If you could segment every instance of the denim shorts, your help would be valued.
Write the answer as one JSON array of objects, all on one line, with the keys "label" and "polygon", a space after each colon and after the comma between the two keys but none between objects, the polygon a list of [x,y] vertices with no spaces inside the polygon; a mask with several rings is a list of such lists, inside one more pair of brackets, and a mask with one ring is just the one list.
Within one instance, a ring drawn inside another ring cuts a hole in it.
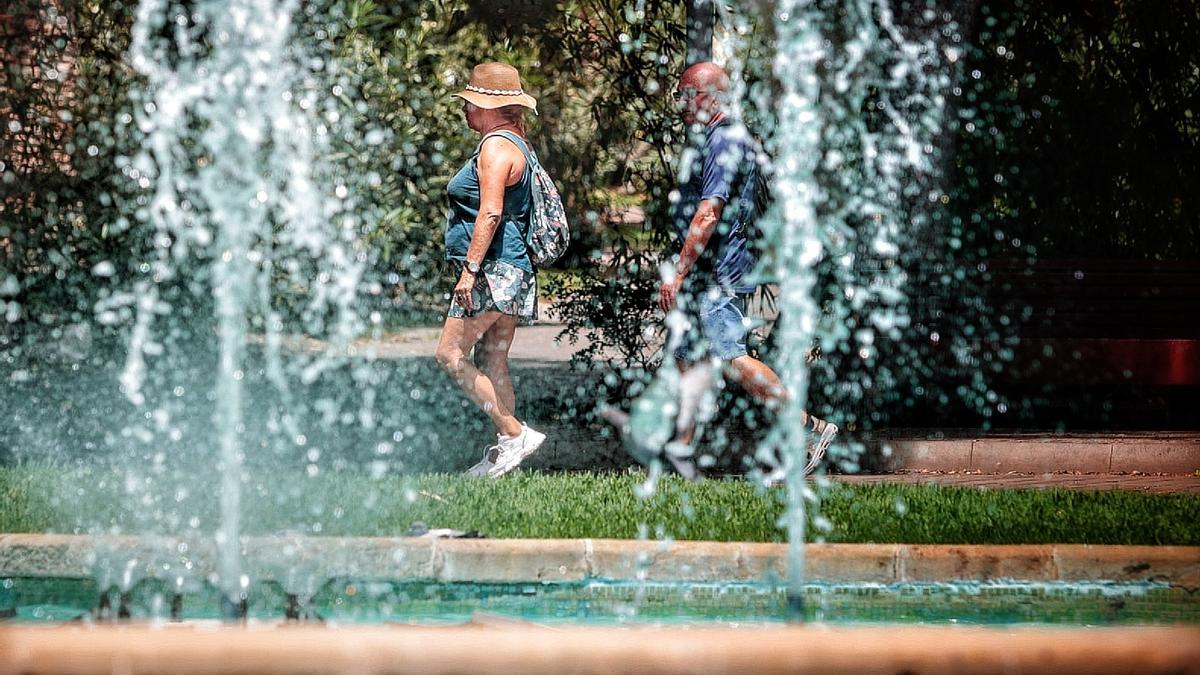
[{"label": "denim shorts", "polygon": [[747,295],[734,294],[720,289],[710,289],[684,301],[682,307],[687,319],[687,325],[680,344],[674,355],[685,362],[696,362],[713,355],[724,362],[747,354],[746,337],[750,328],[750,321],[746,318]]}]

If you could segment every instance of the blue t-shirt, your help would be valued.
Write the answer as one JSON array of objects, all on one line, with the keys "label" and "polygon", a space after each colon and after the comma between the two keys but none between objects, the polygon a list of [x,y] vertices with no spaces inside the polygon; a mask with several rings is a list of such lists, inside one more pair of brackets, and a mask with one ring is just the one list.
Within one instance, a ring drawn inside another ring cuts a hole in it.
[{"label": "blue t-shirt", "polygon": [[756,262],[752,244],[747,238],[747,232],[760,215],[755,202],[761,150],[744,125],[727,117],[706,128],[701,147],[690,146],[683,154],[678,198],[673,211],[673,224],[681,247],[699,203],[706,199],[717,198],[723,202],[722,216],[704,251],[688,276],[695,284],[724,287],[739,293],[752,293],[756,285],[750,277]]},{"label": "blue t-shirt", "polygon": [[[525,172],[517,183],[506,187],[502,218],[485,255],[484,261],[499,261],[511,264],[528,272],[533,271],[525,239],[532,209],[532,170],[527,158]],[[480,189],[477,165],[482,142],[475,153],[449,182],[447,189],[450,207],[450,213],[444,234],[445,253],[448,260],[465,261],[480,206]],[[522,140],[508,132],[499,134],[515,144]]]}]

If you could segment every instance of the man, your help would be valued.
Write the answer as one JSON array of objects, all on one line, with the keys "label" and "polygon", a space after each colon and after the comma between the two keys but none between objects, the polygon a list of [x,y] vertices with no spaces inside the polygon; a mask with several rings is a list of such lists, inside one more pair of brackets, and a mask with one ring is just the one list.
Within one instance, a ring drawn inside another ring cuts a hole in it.
[{"label": "man", "polygon": [[[746,299],[757,287],[751,276],[756,263],[752,238],[755,221],[760,217],[759,178],[761,151],[742,123],[728,113],[730,81],[723,69],[712,63],[698,63],[686,69],[673,95],[693,141],[683,155],[681,177],[673,220],[681,246],[672,274],[667,273],[658,295],[660,308],[668,314],[678,303],[688,323],[675,351],[681,382],[708,384],[709,376],[694,372],[699,367],[710,373],[719,364],[725,375],[770,410],[780,410],[787,394],[774,370],[747,353],[745,341],[747,330]],[[675,437],[666,447],[667,455],[685,476],[695,473],[686,461],[698,421],[704,421],[703,397],[681,385]],[[802,411],[800,422],[808,426],[810,457],[806,471],[814,470],[839,428]]]}]

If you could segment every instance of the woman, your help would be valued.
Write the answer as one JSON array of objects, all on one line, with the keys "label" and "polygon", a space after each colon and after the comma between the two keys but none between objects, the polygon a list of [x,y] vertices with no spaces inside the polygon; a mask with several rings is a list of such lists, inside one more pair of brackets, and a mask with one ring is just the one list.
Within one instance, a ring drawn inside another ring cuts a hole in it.
[{"label": "woman", "polygon": [[[519,321],[536,319],[536,288],[534,272],[525,244],[532,204],[532,174],[528,165],[523,116],[526,109],[536,111],[536,100],[524,93],[517,70],[508,64],[486,63],[473,68],[470,84],[456,95],[464,100],[463,110],[469,127],[483,137],[475,153],[452,179],[447,188],[451,210],[445,233],[446,255],[460,273],[436,352],[436,359],[475,404],[489,417],[497,430],[497,444],[486,449],[482,460],[469,471],[470,475],[499,477],[513,470],[545,441],[545,435],[528,427],[515,417],[515,396],[508,368],[508,353]],[[475,348],[474,362],[466,356]]]}]

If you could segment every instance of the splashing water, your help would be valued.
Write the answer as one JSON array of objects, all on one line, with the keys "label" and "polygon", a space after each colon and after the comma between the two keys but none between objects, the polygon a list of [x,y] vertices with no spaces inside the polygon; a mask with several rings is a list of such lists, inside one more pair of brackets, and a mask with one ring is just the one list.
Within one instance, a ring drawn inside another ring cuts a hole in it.
[{"label": "splashing water", "polygon": [[[302,368],[304,381],[315,379],[364,325],[356,313],[356,300],[368,259],[357,241],[362,223],[347,189],[321,163],[340,118],[316,75],[322,63],[293,43],[295,3],[266,0],[212,0],[181,5],[165,0],[143,0],[138,10],[131,51],[133,65],[146,80],[136,121],[147,142],[124,170],[148,192],[148,204],[139,214],[154,230],[154,250],[132,292],[108,297],[98,309],[106,313],[126,302],[136,307],[127,360],[121,379],[123,393],[138,406],[154,405],[143,392],[148,360],[164,353],[163,337],[156,337],[155,324],[182,307],[172,307],[161,289],[173,283],[184,283],[197,295],[211,297],[218,347],[213,424],[219,450],[221,520],[217,534],[219,586],[228,600],[236,601],[246,583],[239,556],[239,515],[246,448],[242,446],[246,344],[252,328],[264,336],[267,378],[286,395],[287,382],[279,353],[287,317],[279,299],[280,289],[302,288],[308,293],[300,316],[307,333],[325,334],[329,347]],[[291,417],[283,415],[283,423],[292,438],[303,438]]]},{"label": "splashing water", "polygon": [[[357,314],[371,261],[360,236],[371,229],[370,205],[358,202],[347,172],[324,161],[349,125],[341,107],[337,63],[301,32],[300,3],[259,0],[141,0],[133,35],[131,62],[144,79],[133,115],[145,143],[122,164],[123,173],[143,189],[136,216],[149,241],[137,282],[107,295],[95,306],[101,323],[130,321],[127,359],[120,379],[123,393],[145,416],[106,445],[120,447],[130,461],[121,470],[125,492],[156,528],[211,531],[219,548],[216,580],[227,601],[236,603],[250,582],[239,553],[242,492],[252,480],[245,462],[264,447],[247,440],[254,393],[247,385],[255,341],[264,345],[262,371],[284,401],[267,427],[301,448],[308,440],[297,419],[314,410],[331,436],[345,389],[320,399],[287,402],[293,379],[308,385],[341,362],[348,344],[367,327]],[[789,580],[795,590],[802,581],[805,510],[815,495],[803,479],[805,431],[798,421],[808,399],[809,375],[803,356],[814,339],[826,346],[849,344],[870,365],[878,338],[896,338],[908,324],[900,259],[923,220],[912,204],[923,199],[945,83],[934,42],[913,42],[892,17],[886,1],[805,2],[795,0],[765,10],[736,10],[734,36],[751,23],[773,26],[777,39],[771,67],[778,92],[742,91],[743,103],[770,111],[777,123],[769,127],[777,209],[763,228],[777,254],[763,275],[780,281],[777,369],[791,398],[757,454],[768,469],[784,468],[788,485],[787,527],[793,551]],[[633,414],[630,432],[653,452],[669,451],[674,412],[695,407],[711,413],[716,382],[695,387],[669,362]],[[185,462],[165,470],[163,455],[189,442],[218,457],[220,509],[216,527],[185,510],[206,487]],[[194,437],[177,439],[193,388],[215,405],[211,424]],[[213,370],[170,374],[175,356],[186,355],[190,339],[217,347]],[[98,565],[127,589],[156,561],[116,558]],[[293,331],[323,341],[323,352],[280,354]],[[819,264],[829,267],[836,290],[829,303],[816,301],[824,282],[813,271]],[[393,441],[419,438],[415,418],[395,419]],[[202,297],[213,321],[202,321],[189,304]],[[302,448],[312,476],[320,452],[311,445]],[[743,64],[735,58],[728,67],[738,81]],[[210,390],[193,377],[215,378]],[[678,402],[689,391],[696,403]]]},{"label": "splashing water", "polygon": [[[779,280],[776,369],[789,396],[786,405],[756,455],[764,466],[785,471],[787,490],[786,528],[790,542],[789,585],[796,603],[803,583],[806,501],[816,501],[816,493],[805,483],[806,429],[801,423],[808,398],[809,373],[804,356],[815,339],[826,349],[848,341],[866,366],[875,363],[875,334],[898,342],[908,321],[901,256],[917,240],[925,217],[914,207],[932,177],[934,140],[940,132],[949,74],[943,66],[933,30],[924,39],[912,40],[899,27],[888,2],[866,0],[832,3],[793,0],[773,6],[766,17],[740,12],[725,12],[729,36],[746,35],[752,21],[774,25],[776,41],[772,70],[781,92],[749,92],[758,109],[774,111],[772,174],[776,204],[763,226],[771,269],[761,270],[766,278]],[[818,303],[817,263],[834,258],[832,303]],[[735,60],[728,69],[739,73],[745,64]],[[863,448],[842,448],[843,457]],[[884,387],[888,379],[882,373],[877,378]]]},{"label": "splashing water", "polygon": [[[821,131],[820,88],[816,68],[822,57],[822,37],[819,30],[819,16],[806,15],[790,16],[798,3],[787,3],[779,12],[779,32],[780,48],[775,67],[784,86],[784,96],[781,101],[778,137],[784,139],[780,149],[785,158],[776,174],[780,204],[783,214],[770,237],[778,248],[781,316],[779,328],[779,377],[788,394],[788,399],[766,444],[782,452],[765,454],[780,457],[784,463],[787,491],[786,527],[789,541],[789,588],[797,592],[802,586],[805,525],[803,455],[795,459],[795,449],[804,449],[805,429],[799,423],[787,424],[787,420],[798,421],[806,403],[808,376],[802,355],[809,344],[815,329],[816,308],[812,299],[814,280],[811,270],[822,251],[817,234],[815,169],[820,150]],[[792,596],[798,600],[801,596],[796,592]]]}]

